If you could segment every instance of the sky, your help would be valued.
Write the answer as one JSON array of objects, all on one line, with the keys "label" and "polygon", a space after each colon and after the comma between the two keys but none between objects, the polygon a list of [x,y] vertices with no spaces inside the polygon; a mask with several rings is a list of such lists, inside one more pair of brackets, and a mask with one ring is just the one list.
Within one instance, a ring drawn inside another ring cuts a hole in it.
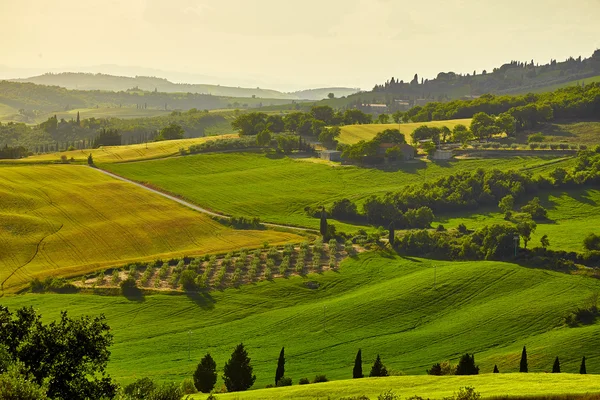
[{"label": "sky", "polygon": [[297,90],[302,88],[340,86],[368,89],[392,77],[409,81],[416,72],[420,77],[433,78],[441,71],[463,73],[491,69],[511,60],[547,63],[551,59],[564,60],[570,56],[588,58],[600,45],[600,0],[411,0],[119,0],[0,0],[0,78],[23,77],[46,71],[74,71],[99,72],[116,71],[124,75],[141,75],[154,74],[174,81]]}]

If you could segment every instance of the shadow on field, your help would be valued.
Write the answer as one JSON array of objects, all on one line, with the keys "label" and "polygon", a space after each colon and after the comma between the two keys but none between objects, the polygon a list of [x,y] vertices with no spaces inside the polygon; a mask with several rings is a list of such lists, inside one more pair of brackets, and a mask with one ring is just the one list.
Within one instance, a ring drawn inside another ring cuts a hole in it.
[{"label": "shadow on field", "polygon": [[132,287],[134,288],[129,288],[125,289],[122,291],[123,295],[127,300],[140,303],[145,301],[145,297],[143,291],[136,287]]},{"label": "shadow on field", "polygon": [[208,292],[204,292],[188,291],[185,295],[198,306],[205,310],[209,310],[214,309],[215,300]]}]

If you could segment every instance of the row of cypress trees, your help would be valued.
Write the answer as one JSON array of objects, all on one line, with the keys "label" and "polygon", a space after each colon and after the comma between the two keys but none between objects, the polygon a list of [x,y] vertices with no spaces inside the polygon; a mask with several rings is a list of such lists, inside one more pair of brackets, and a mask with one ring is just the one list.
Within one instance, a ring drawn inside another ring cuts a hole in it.
[{"label": "row of cypress trees", "polygon": [[[522,352],[520,363],[520,367],[519,372],[526,373],[528,372],[528,368],[527,353],[526,346],[524,346]],[[555,359],[552,369],[552,373],[560,373],[561,371],[559,358],[558,355]],[[587,374],[586,362],[586,358],[587,357],[583,356],[580,366],[579,374]],[[494,367],[494,374],[499,372],[496,365]]]}]

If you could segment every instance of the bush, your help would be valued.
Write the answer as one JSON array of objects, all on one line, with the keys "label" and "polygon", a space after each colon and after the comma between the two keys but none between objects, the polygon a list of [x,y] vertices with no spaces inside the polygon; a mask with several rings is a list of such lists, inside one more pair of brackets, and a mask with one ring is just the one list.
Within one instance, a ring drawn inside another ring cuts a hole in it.
[{"label": "bush", "polygon": [[197,393],[197,390],[194,384],[193,380],[188,378],[188,379],[183,380],[180,387],[182,394],[193,394]]},{"label": "bush", "polygon": [[477,400],[481,399],[481,395],[480,393],[475,391],[476,390],[472,387],[464,387],[460,388],[458,393],[457,393],[453,396],[454,400]]},{"label": "bush", "polygon": [[284,376],[285,377],[280,378],[276,386],[279,387],[288,386],[292,386],[292,379]]},{"label": "bush", "polygon": [[545,140],[545,136],[541,133],[540,132],[533,134],[528,137],[528,143],[542,142]]},{"label": "bush", "polygon": [[388,391],[382,393],[378,395],[378,400],[400,400],[400,397],[393,392],[392,390],[388,390]]},{"label": "bush", "polygon": [[313,381],[313,383],[319,383],[328,382],[328,380],[325,375],[316,375]]},{"label": "bush", "polygon": [[307,378],[300,378],[299,382],[297,383],[300,385],[305,385],[310,383],[309,379]]},{"label": "bush", "polygon": [[584,240],[583,244],[585,249],[591,251],[596,250],[600,250],[600,236],[593,233],[590,233]]}]

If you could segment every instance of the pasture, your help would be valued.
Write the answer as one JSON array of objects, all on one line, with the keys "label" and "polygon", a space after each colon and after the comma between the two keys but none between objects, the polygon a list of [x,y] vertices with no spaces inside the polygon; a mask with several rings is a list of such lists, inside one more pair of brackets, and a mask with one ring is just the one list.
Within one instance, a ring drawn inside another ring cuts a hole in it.
[{"label": "pasture", "polygon": [[345,125],[341,127],[341,134],[339,138],[339,143],[350,144],[354,144],[362,140],[368,141],[374,138],[376,134],[386,129],[399,129],[401,133],[405,135],[407,143],[411,142],[410,134],[418,127],[424,125],[438,127],[447,126],[451,131],[457,124],[462,124],[469,127],[472,119],[468,119],[462,119],[439,121],[434,121],[418,123],[404,123],[398,124],[394,123],[388,124]]},{"label": "pasture", "polygon": [[4,291],[14,291],[29,283],[33,277],[78,275],[109,266],[136,260],[149,260],[177,256],[223,252],[244,247],[260,247],[265,241],[275,244],[302,240],[298,236],[269,230],[257,231],[229,229],[208,217],[162,197],[130,184],[119,181],[88,167],[57,165],[37,165],[33,166],[0,166],[0,280]]},{"label": "pasture", "polygon": [[545,136],[545,142],[552,142],[557,143],[564,142],[581,144],[585,144],[589,146],[594,146],[600,144],[600,121],[580,121],[576,122],[568,122],[547,124],[540,129],[541,133]]},{"label": "pasture", "polygon": [[[261,153],[223,153],[219,154],[204,154],[144,162],[113,164],[104,164],[102,168],[136,181],[146,183],[214,211],[230,215],[258,217],[263,221],[318,228],[319,220],[310,216],[304,211],[305,207],[330,206],[334,201],[346,198],[359,202],[371,195],[382,195],[387,192],[399,190],[404,185],[419,184],[462,171],[470,171],[480,168],[493,168],[521,170],[526,168],[534,173],[545,173],[559,166],[569,167],[571,159],[509,158],[500,160],[490,159],[475,159],[436,163],[422,160],[400,164],[395,170],[384,170],[351,166],[334,166],[302,161],[291,158]],[[338,223],[337,227],[348,232],[358,230],[356,226]]]},{"label": "pasture", "polygon": [[[600,393],[597,376],[591,375],[557,374],[530,373],[526,374],[514,373],[512,374],[487,374],[471,376],[402,376],[382,378],[370,378],[346,380],[315,384],[271,389],[256,390],[242,393],[232,393],[219,395],[218,399],[252,400],[333,399],[347,398],[354,396],[366,396],[371,399],[375,399],[381,394],[390,390],[401,398],[409,398],[413,396],[419,396],[426,399],[441,399],[457,393],[461,387],[471,386],[485,398],[507,396],[535,396],[566,395]],[[194,399],[205,399],[208,395],[198,394],[193,396]]]},{"label": "pasture", "polygon": [[[324,374],[331,380],[350,379],[357,349],[362,348],[363,369],[367,374],[376,355],[381,354],[383,363],[394,373],[423,375],[432,364],[446,360],[456,363],[461,354],[473,352],[482,374],[491,372],[496,363],[501,373],[517,372],[523,344],[527,346],[530,373],[549,371],[556,356],[560,356],[562,372],[577,374],[582,356],[587,356],[587,371],[591,374],[600,372],[600,323],[573,328],[565,326],[564,318],[577,308],[585,306],[591,295],[600,290],[600,281],[592,278],[564,274],[499,262],[447,262],[408,258],[372,252],[342,261],[339,270],[259,282],[233,289],[184,295],[150,295],[133,300],[121,297],[74,294],[32,294],[4,297],[1,304],[12,309],[32,305],[48,320],[58,317],[61,310],[67,309],[71,315],[104,313],[114,335],[109,372],[124,384],[145,376],[161,381],[178,381],[191,376],[201,357],[210,351],[220,372],[235,345],[242,342],[246,345],[257,377],[255,389],[272,383],[280,349],[285,345],[286,373],[296,385],[300,378]],[[386,382],[410,378],[397,377],[390,380],[368,380],[359,389],[354,382],[306,387],[308,391],[346,386],[370,395],[390,388]],[[440,386],[441,392],[458,390],[462,379],[487,380],[483,378],[413,378],[434,388],[436,380],[449,383]],[[490,378],[489,389],[503,384],[501,378]],[[397,388],[403,397],[415,394]],[[486,384],[474,383],[482,391]],[[524,381],[515,387],[528,387]],[[223,385],[219,374],[218,388]]]},{"label": "pasture", "polygon": [[[529,247],[539,247],[541,237],[547,234],[550,242],[549,249],[583,252],[583,239],[591,233],[597,233],[600,225],[600,190],[572,190],[567,192],[555,192],[545,193],[539,196],[543,206],[548,209],[548,221],[539,221],[535,232],[532,236]],[[493,210],[483,210],[468,214],[463,213],[442,218],[438,218],[434,224],[441,223],[447,228],[454,228],[463,223],[471,230],[495,223],[504,223],[503,215],[497,208]]]}]

